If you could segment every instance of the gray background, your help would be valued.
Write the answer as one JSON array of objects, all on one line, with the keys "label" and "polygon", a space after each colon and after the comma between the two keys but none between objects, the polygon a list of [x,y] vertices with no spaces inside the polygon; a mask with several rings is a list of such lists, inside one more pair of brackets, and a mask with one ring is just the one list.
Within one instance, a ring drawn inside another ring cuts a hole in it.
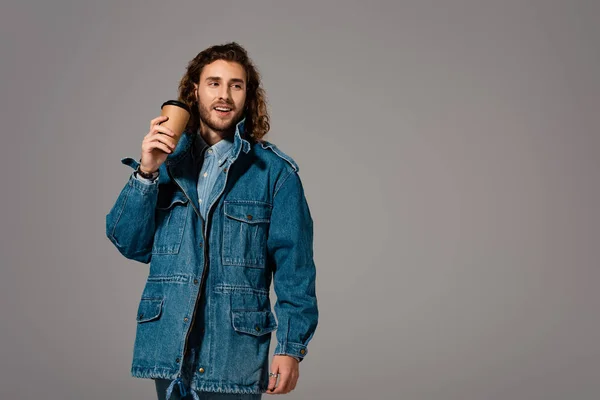
[{"label": "gray background", "polygon": [[139,156],[142,139],[164,100],[172,98],[188,61],[207,46],[235,40],[245,46],[262,73],[272,116],[272,131],[265,137],[297,160],[314,221],[320,323],[301,368],[298,386],[286,399],[508,400],[599,399],[600,391],[599,305],[600,191],[600,79],[600,7],[597,1],[413,1],[394,2],[258,1],[229,2],[87,1],[3,2],[0,15],[2,140],[0,162],[2,174],[0,306],[2,321],[0,344],[0,399],[155,399],[152,381],[129,377],[136,308],[149,266],[122,258],[105,236],[105,216],[132,171],[119,158]]}]

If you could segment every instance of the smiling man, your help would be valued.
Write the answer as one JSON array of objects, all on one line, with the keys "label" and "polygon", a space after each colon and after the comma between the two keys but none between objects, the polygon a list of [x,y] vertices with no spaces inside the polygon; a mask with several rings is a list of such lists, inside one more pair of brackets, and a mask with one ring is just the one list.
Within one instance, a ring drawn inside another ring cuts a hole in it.
[{"label": "smiling man", "polygon": [[244,109],[246,98],[246,73],[243,66],[236,62],[223,60],[217,60],[203,67],[198,83],[192,82],[195,89],[195,98],[198,103],[199,116],[204,128],[201,133],[203,137],[208,133],[215,139],[221,139],[224,133],[228,136],[233,136],[236,122],[240,121],[244,114]]},{"label": "smiling man", "polygon": [[[106,235],[124,257],[150,265],[148,277],[139,302],[131,372],[134,377],[154,379],[159,399],[179,398],[214,399],[261,399],[262,393],[283,394],[295,389],[299,375],[299,364],[307,354],[307,346],[317,327],[316,271],[313,256],[313,222],[295,161],[273,144],[262,138],[270,129],[265,97],[259,74],[243,48],[234,42],[208,48],[191,60],[179,85],[179,99],[192,110],[189,122],[180,140],[164,125],[165,117],[157,117],[150,122],[150,130],[144,138],[139,162],[128,156],[120,161],[134,169],[106,217]],[[276,332],[276,345],[270,367],[268,356],[272,332]],[[271,281],[278,298],[272,311],[270,295]]]}]

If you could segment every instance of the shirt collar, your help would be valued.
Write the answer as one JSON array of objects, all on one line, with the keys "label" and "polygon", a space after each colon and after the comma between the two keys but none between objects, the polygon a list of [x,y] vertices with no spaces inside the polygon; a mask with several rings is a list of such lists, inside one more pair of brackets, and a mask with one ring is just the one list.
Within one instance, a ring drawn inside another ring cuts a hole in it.
[{"label": "shirt collar", "polygon": [[197,132],[198,138],[198,146],[200,146],[200,154],[204,154],[205,158],[211,155],[205,151],[208,151],[207,147],[212,150],[212,154],[217,160],[220,167],[227,159],[230,154],[233,147],[234,141],[234,137],[226,137],[222,139],[213,145],[209,146],[202,137],[199,132]]},{"label": "shirt collar", "polygon": [[[218,164],[220,166],[228,159],[234,156],[239,152],[240,146],[246,154],[250,148],[250,144],[248,140],[242,138],[240,132],[244,132],[246,117],[245,117],[237,123],[235,133],[233,137],[228,137],[223,139],[211,146],[208,145],[202,137],[198,129],[195,135],[195,140],[196,154],[199,156],[203,154],[206,155],[203,151],[208,150],[207,147],[211,148],[217,158]],[[198,157],[197,162],[200,162],[200,157]]]}]

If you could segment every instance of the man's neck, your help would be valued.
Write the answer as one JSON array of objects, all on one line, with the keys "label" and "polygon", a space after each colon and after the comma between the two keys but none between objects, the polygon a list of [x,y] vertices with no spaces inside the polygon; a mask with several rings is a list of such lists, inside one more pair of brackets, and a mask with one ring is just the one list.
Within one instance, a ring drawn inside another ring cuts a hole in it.
[{"label": "man's neck", "polygon": [[202,138],[210,147],[225,138],[233,137],[234,133],[234,130],[222,131],[215,131],[207,127],[201,127],[199,131]]}]

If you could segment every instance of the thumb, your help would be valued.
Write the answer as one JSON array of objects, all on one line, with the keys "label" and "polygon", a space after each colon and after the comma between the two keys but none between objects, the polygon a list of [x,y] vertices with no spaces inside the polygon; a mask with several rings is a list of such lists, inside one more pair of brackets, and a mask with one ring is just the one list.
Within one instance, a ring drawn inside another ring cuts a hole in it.
[{"label": "thumb", "polygon": [[275,389],[278,376],[274,376],[272,374],[276,374],[278,375],[279,370],[279,366],[278,365],[274,363],[271,368],[271,374],[272,376],[269,377],[269,381],[267,390],[269,391],[273,391]]}]

